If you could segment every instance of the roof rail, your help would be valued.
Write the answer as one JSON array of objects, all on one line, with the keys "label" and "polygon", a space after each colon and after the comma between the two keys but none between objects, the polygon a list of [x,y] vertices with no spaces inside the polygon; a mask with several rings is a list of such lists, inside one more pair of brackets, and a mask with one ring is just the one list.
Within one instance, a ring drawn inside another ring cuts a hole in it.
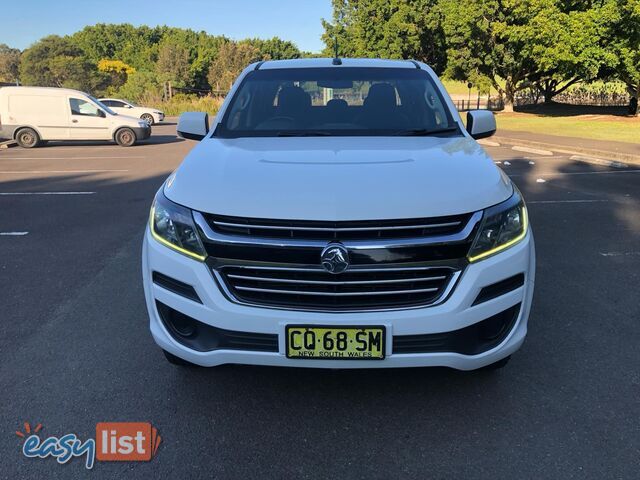
[{"label": "roof rail", "polygon": [[262,65],[265,61],[264,60],[259,62],[255,65],[254,71],[257,71]]},{"label": "roof rail", "polygon": [[408,60],[415,65],[416,69],[421,69],[421,68],[417,61],[413,60]]}]

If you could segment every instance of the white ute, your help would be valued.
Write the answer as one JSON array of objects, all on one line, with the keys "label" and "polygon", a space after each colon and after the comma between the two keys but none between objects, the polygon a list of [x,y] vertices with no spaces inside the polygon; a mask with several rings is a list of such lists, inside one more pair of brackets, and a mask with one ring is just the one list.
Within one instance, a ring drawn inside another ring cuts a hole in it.
[{"label": "white ute", "polygon": [[122,146],[131,146],[141,140],[149,138],[151,129],[147,122],[129,116],[119,115],[88,94],[73,89],[41,87],[17,87],[0,87],[0,138],[14,139],[23,148],[37,147],[49,141],[86,140],[112,140]]},{"label": "white ute", "polygon": [[234,364],[335,368],[445,366],[465,370],[502,367],[524,341],[534,288],[535,252],[525,204],[518,189],[474,140],[494,134],[497,125],[491,111],[468,111],[466,129],[447,93],[431,68],[421,62],[365,59],[302,59],[256,63],[243,70],[210,127],[206,113],[183,113],[176,130],[184,138],[200,140],[160,189],[153,202],[143,246],[143,280],[152,336],[171,363],[207,366]]}]

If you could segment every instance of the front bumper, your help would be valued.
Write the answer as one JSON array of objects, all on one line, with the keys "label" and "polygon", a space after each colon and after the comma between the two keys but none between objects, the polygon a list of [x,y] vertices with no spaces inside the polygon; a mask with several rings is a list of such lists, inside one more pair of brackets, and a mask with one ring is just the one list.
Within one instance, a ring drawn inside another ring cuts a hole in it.
[{"label": "front bumper", "polygon": [[145,140],[151,137],[151,126],[147,126],[145,127],[139,127],[133,128],[133,130],[136,136],[137,141]]},{"label": "front bumper", "polygon": [[[173,251],[154,240],[147,227],[143,247],[143,279],[146,302],[150,318],[150,329],[156,343],[165,350],[192,363],[204,366],[214,366],[228,363],[279,366],[330,368],[365,368],[443,366],[464,370],[476,369],[493,363],[515,352],[522,344],[527,332],[527,323],[533,295],[535,271],[535,252],[533,236],[530,230],[523,241],[499,254],[467,266],[450,296],[444,303],[428,307],[387,311],[334,313],[282,310],[234,304],[222,294],[207,265]],[[386,358],[381,361],[321,360],[288,359],[285,354],[285,328],[287,324],[332,325],[384,325],[386,329]],[[475,356],[449,352],[393,354],[393,336],[431,334],[458,330],[480,322],[517,304],[521,305],[515,324],[504,340],[495,347]],[[221,349],[203,352],[190,349],[175,340],[162,323],[156,305],[157,301],[206,324],[225,330],[278,335],[278,352],[270,352]],[[472,306],[481,288],[523,272],[525,276],[524,285],[485,302]],[[153,270],[192,286],[203,303],[197,303],[157,285],[151,280]]]}]

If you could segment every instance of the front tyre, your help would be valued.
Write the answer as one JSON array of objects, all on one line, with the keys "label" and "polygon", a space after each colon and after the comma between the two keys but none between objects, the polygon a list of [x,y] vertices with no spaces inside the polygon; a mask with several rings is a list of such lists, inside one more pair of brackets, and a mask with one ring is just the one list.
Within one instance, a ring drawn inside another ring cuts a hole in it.
[{"label": "front tyre", "polygon": [[19,146],[23,148],[33,148],[39,146],[41,141],[39,136],[37,132],[30,128],[24,128],[19,130],[16,134],[15,139]]},{"label": "front tyre", "polygon": [[488,365],[479,369],[479,371],[495,371],[501,369],[506,366],[510,359],[511,359],[510,355],[494,363]]},{"label": "front tyre", "polygon": [[117,144],[124,147],[128,147],[133,146],[136,142],[136,137],[135,133],[132,129],[124,127],[118,130],[115,135],[115,140]]},{"label": "front tyre", "polygon": [[147,124],[151,126],[155,124],[154,117],[150,114],[146,113],[140,116],[141,120],[145,121]]},{"label": "front tyre", "polygon": [[163,350],[163,352],[167,361],[173,365],[185,367],[196,367],[196,365],[181,358],[176,356],[165,350]]}]

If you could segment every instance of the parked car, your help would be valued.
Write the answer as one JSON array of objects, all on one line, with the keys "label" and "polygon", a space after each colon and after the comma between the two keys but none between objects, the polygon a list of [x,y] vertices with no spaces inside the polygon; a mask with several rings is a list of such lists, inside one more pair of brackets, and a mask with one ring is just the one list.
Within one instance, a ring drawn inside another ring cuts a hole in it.
[{"label": "parked car", "polygon": [[4,87],[0,89],[0,138],[15,139],[19,146],[26,148],[36,147],[50,140],[113,140],[122,146],[132,146],[138,141],[149,138],[152,128],[143,120],[123,115],[119,115],[88,94],[76,90],[44,87],[21,87]]},{"label": "parked car", "polygon": [[210,128],[206,113],[183,113],[176,128],[181,137],[200,140],[155,195],[143,245],[143,281],[152,335],[171,363],[213,366],[228,363],[304,367],[345,368],[443,366],[465,370],[502,367],[525,340],[534,287],[535,265],[534,241],[523,196],[475,140],[495,133],[496,122],[491,111],[468,111],[466,128],[444,88],[429,65],[412,61],[364,59],[302,59],[256,63],[242,71]]},{"label": "parked car", "polygon": [[121,99],[107,98],[100,98],[100,102],[107,106],[119,114],[137,117],[145,121],[150,125],[153,125],[159,123],[164,120],[164,113],[157,109],[139,106],[133,103]]}]

